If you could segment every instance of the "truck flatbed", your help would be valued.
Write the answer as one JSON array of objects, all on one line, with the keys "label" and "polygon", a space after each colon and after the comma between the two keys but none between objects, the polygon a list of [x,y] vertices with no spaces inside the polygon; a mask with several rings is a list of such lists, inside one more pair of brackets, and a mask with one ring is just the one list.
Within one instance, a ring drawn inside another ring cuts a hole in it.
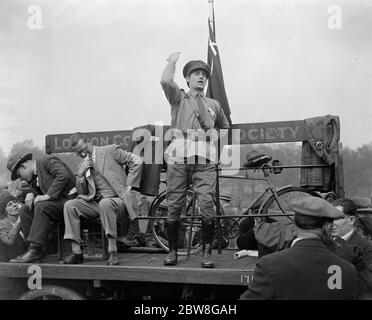
[{"label": "truck flatbed", "polygon": [[[65,265],[59,264],[57,255],[51,255],[46,257],[42,263],[38,264],[42,270],[42,279],[67,279],[90,280],[104,280],[169,283],[201,284],[216,285],[229,285],[246,286],[250,278],[253,274],[257,258],[247,256],[240,259],[233,259],[234,250],[223,250],[221,255],[214,254],[215,269],[202,269],[200,266],[201,258],[200,254],[192,256],[188,258],[183,256],[179,257],[179,263],[173,267],[167,267],[163,266],[164,254],[154,253],[119,253],[120,266],[107,266],[105,261],[87,261],[83,264],[77,265]],[[8,263],[0,263],[0,277],[9,278],[27,278],[31,275],[27,272],[30,264]]]}]

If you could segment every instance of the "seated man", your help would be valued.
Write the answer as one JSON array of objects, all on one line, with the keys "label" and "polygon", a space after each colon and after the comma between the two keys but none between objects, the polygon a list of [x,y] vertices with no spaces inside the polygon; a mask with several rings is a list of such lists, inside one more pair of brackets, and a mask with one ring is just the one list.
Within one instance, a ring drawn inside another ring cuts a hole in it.
[{"label": "seated man", "polygon": [[[139,188],[141,179],[141,174],[143,163],[142,159],[134,154],[121,149],[116,144],[98,147],[93,145],[85,135],[81,133],[74,133],[70,139],[71,145],[74,149],[77,155],[84,159],[79,168],[77,174],[76,188],[78,193],[77,198],[67,202],[64,207],[65,232],[64,239],[70,240],[72,248],[72,254],[67,257],[62,263],[67,264],[76,264],[83,263],[83,257],[80,245],[81,241],[80,232],[80,216],[89,219],[100,218],[108,240],[109,259],[107,265],[119,265],[117,250],[117,214],[120,206],[125,205],[131,221],[129,227],[128,234],[133,234],[133,229],[139,229],[137,217],[138,215],[138,204],[135,192],[131,189],[134,187]],[[128,174],[126,174],[126,169],[128,169]]]},{"label": "seated man", "polygon": [[61,159],[52,155],[45,155],[40,159],[32,160],[32,154],[20,155],[15,154],[10,156],[6,167],[11,171],[11,179],[15,181],[18,177],[26,181],[31,185],[33,189],[38,191],[39,195],[35,197],[31,192],[27,195],[25,201],[33,210],[34,215],[28,239],[30,246],[27,252],[21,256],[10,260],[10,262],[25,263],[41,262],[45,254],[48,237],[50,222],[62,220],[63,206],[75,184],[76,179],[73,173]]}]

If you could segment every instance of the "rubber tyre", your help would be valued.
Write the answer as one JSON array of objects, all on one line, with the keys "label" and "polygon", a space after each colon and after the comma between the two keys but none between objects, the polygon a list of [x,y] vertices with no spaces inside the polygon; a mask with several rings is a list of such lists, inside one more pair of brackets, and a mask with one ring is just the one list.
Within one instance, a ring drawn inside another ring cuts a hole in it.
[{"label": "rubber tyre", "polygon": [[75,291],[71,289],[55,285],[46,285],[39,289],[29,290],[20,297],[19,296],[19,300],[34,300],[36,299],[50,297],[59,298],[59,300],[85,300],[83,299],[85,298]]}]

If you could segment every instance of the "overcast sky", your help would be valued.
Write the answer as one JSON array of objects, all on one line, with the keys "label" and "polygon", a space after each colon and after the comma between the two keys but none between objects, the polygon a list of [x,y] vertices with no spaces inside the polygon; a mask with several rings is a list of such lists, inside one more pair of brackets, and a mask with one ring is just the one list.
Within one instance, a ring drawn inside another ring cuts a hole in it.
[{"label": "overcast sky", "polygon": [[[189,59],[206,59],[207,51],[209,9],[207,0],[23,0],[0,0],[0,146],[7,154],[14,142],[32,138],[37,145],[43,146],[46,134],[67,133],[77,131],[99,131],[129,129],[156,121],[170,122],[170,109],[158,82],[167,57],[172,51],[181,51],[176,80],[181,87],[186,87],[180,71]],[[231,109],[233,123],[297,120],[328,114],[340,115],[341,123],[341,139],[345,145],[355,148],[372,141],[372,0],[309,0],[283,1],[215,0],[216,31],[227,93]],[[29,29],[31,14],[27,11],[32,4],[41,7],[43,29]],[[332,15],[327,9],[336,4],[342,12],[342,29],[330,29],[327,22]]]}]

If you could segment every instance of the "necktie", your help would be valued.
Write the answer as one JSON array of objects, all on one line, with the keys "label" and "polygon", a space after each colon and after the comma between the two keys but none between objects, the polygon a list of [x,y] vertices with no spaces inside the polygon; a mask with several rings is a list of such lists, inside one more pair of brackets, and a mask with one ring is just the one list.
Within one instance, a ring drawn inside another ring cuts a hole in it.
[{"label": "necktie", "polygon": [[339,237],[335,237],[333,240],[337,248],[338,246],[338,248],[344,246],[346,242],[343,238]]}]

